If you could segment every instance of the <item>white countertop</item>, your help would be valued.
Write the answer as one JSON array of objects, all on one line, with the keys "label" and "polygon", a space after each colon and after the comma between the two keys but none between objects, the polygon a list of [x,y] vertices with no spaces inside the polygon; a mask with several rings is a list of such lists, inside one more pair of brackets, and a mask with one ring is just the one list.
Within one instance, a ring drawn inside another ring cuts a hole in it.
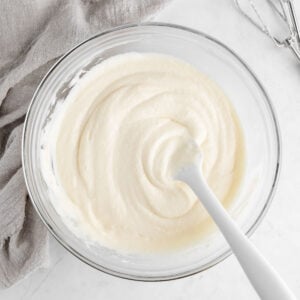
[{"label": "white countertop", "polygon": [[[226,44],[245,60],[256,74],[270,95],[278,115],[282,135],[283,153],[281,176],[276,194],[270,209],[262,223],[251,239],[281,274],[298,297],[300,297],[300,157],[300,65],[287,50],[276,48],[269,39],[256,30],[237,13],[232,0],[173,0],[154,20],[159,21],[180,24],[208,33]],[[16,285],[6,290],[0,291],[0,300],[50,300],[70,299],[74,300],[105,299],[172,299],[241,300],[253,300],[258,298],[246,278],[236,260],[232,256],[206,272],[183,279],[168,282],[156,283],[135,282],[116,278],[97,271],[86,265],[70,254],[51,237],[50,244],[50,268],[38,270]],[[298,14],[300,19],[300,3],[297,3]]]}]

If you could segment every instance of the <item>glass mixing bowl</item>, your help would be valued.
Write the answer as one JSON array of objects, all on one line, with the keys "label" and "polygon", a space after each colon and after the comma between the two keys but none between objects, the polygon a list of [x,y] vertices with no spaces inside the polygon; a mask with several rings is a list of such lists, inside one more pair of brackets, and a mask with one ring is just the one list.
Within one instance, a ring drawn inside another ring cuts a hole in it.
[{"label": "glass mixing bowl", "polygon": [[220,262],[231,253],[229,248],[222,236],[217,230],[194,246],[189,248],[166,254],[141,255],[120,253],[104,247],[86,244],[68,228],[52,203],[49,189],[41,171],[41,163],[42,139],[47,122],[51,119],[51,115],[72,89],[74,79],[84,75],[93,66],[114,55],[127,52],[155,52],[174,56],[191,64],[217,82],[231,100],[239,117],[245,135],[246,161],[245,177],[239,193],[229,211],[231,215],[246,234],[250,234],[257,227],[270,203],[278,176],[280,153],[278,126],[270,101],[263,87],[245,63],[227,47],[213,38],[203,33],[176,25],[156,23],[148,23],[123,26],[98,34],[77,46],[62,57],[52,68],[41,82],[34,95],[28,111],[24,127],[23,146],[22,152],[24,173],[28,190],[34,206],[48,229],[65,248],[87,264],[110,274],[129,279],[152,281],[175,279],[202,271]]}]

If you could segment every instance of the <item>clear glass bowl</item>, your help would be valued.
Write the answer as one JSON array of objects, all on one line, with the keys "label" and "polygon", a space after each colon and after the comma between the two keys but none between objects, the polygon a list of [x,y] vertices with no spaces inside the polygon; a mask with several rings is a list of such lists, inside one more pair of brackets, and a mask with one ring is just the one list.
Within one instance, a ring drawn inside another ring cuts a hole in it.
[{"label": "clear glass bowl", "polygon": [[88,246],[67,227],[52,204],[49,189],[41,171],[40,164],[44,128],[59,103],[64,100],[71,89],[72,79],[81,76],[93,66],[114,55],[127,52],[153,52],[171,55],[188,62],[217,82],[231,100],[239,116],[245,134],[246,158],[246,169],[244,181],[239,193],[229,211],[232,216],[245,233],[250,234],[256,228],[270,203],[278,175],[280,155],[280,146],[278,126],[270,101],[263,87],[245,63],[227,47],[213,38],[203,33],[176,25],[156,23],[147,23],[122,26],[97,35],[75,47],[57,62],[43,79],[35,93],[28,111],[24,127],[23,146],[23,167],[28,190],[33,203],[41,218],[50,231],[64,247],[87,264],[110,274],[129,279],[152,281],[175,279],[202,271],[220,262],[231,253],[228,246],[218,231],[211,235],[193,247],[172,253],[151,255],[124,254],[99,246]]}]

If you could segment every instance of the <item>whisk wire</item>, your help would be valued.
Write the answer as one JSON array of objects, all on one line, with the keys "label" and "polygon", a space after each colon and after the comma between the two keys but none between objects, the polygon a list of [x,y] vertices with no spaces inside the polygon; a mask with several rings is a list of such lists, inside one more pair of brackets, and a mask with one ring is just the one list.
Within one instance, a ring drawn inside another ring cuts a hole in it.
[{"label": "whisk wire", "polygon": [[242,15],[249,21],[257,28],[262,32],[272,39],[276,46],[281,47],[285,47],[290,48],[299,60],[300,62],[300,37],[295,10],[292,0],[278,0],[279,5],[276,5],[274,1],[270,0],[265,0],[269,6],[282,21],[286,25],[289,32],[289,36],[284,39],[280,39],[275,36],[271,31],[269,27],[262,16],[254,0],[247,0],[249,7],[252,11],[257,20],[254,19],[246,9],[242,8],[241,0],[234,0],[236,6]]}]

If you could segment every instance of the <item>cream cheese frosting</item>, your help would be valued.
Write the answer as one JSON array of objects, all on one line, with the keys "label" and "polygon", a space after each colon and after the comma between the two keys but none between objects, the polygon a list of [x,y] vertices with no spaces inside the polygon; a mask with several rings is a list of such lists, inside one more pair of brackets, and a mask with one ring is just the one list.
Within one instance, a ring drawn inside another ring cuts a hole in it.
[{"label": "cream cheese frosting", "polygon": [[170,250],[188,246],[196,243],[210,231],[211,221],[198,199],[187,185],[173,179],[174,170],[187,145],[192,139],[199,148],[203,157],[203,172],[208,183],[218,198],[227,206],[233,201],[242,178],[244,162],[244,148],[242,131],[236,114],[230,102],[220,88],[211,80],[189,64],[169,56],[157,54],[126,53],[109,58],[93,68],[79,80],[62,105],[48,136],[49,152],[56,180],[49,180],[51,186],[56,185],[54,195],[61,204],[60,213],[64,219],[71,218],[86,237],[107,247],[122,251],[137,252],[152,252]]}]

